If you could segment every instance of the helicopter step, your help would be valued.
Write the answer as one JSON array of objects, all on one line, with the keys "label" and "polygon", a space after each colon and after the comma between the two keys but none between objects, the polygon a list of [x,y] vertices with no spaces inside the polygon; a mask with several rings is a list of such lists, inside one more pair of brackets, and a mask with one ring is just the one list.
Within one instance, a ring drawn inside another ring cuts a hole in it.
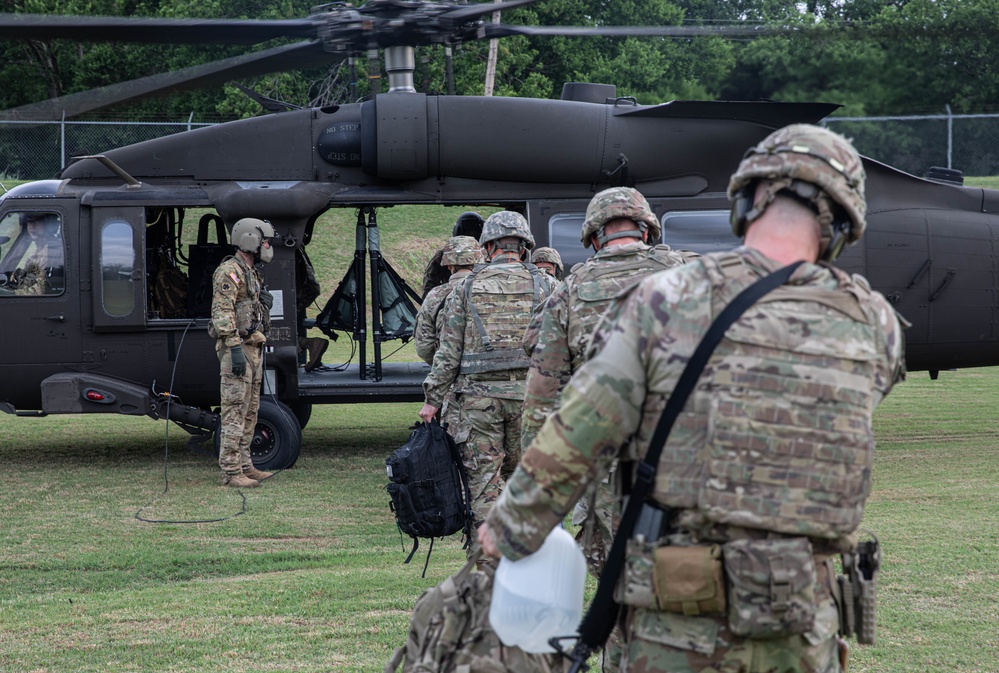
[{"label": "helicopter step", "polygon": [[373,375],[374,364],[367,366],[366,378],[361,378],[359,365],[352,364],[338,371],[326,371],[316,370],[300,373],[298,379],[298,396],[300,401],[307,401],[315,404],[338,403],[401,402],[422,402],[424,398],[422,384],[430,369],[424,362],[402,362],[398,363],[382,363],[381,379],[376,379]]},{"label": "helicopter step", "polygon": [[146,415],[153,419],[169,419],[193,435],[202,434],[206,439],[213,432],[218,422],[218,415],[200,408],[183,404],[178,398],[167,392],[157,393],[152,389],[135,383],[99,374],[71,372],[61,372],[48,377],[41,382],[42,404],[42,415],[54,414],[105,413],[129,415]]}]

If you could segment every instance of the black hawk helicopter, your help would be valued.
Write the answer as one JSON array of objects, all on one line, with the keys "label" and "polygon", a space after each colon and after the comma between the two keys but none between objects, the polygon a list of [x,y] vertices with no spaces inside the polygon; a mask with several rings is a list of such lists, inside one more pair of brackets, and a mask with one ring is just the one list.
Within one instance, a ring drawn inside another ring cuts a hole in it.
[{"label": "black hawk helicopter", "polygon": [[[662,221],[665,240],[675,247],[705,252],[737,245],[728,225],[727,181],[747,148],[787,123],[817,123],[838,107],[827,103],[682,101],[640,106],[608,84],[567,83],[561,100],[421,94],[413,87],[414,47],[515,35],[636,35],[761,34],[761,28],[632,27],[558,28],[485,23],[481,17],[535,0],[474,4],[371,0],[362,6],[328,5],[305,19],[284,21],[131,19],[0,14],[0,39],[70,39],[109,41],[255,44],[278,37],[301,38],[301,42],[6,111],[10,117],[25,119],[69,116],[153,94],[219,85],[232,79],[331,62],[376,49],[384,50],[390,90],[357,103],[309,109],[277,105],[281,112],[181,133],[77,159],[55,179],[23,184],[0,196],[0,379],[0,410],[20,416],[77,413],[120,413],[170,419],[198,438],[213,432],[219,400],[218,365],[207,331],[212,268],[231,248],[225,244],[228,229],[243,216],[269,219],[283,240],[265,274],[276,300],[266,362],[268,388],[279,401],[264,395],[253,452],[256,465],[269,470],[294,464],[312,404],[420,400],[426,364],[381,362],[378,343],[405,334],[386,330],[378,298],[373,296],[371,325],[364,321],[365,237],[369,244],[372,291],[382,287],[375,210],[398,204],[480,205],[513,209],[527,215],[538,244],[558,248],[567,266],[586,257],[577,237],[587,202],[599,189],[626,184],[642,190]],[[996,296],[999,235],[999,191],[963,186],[959,172],[941,170],[924,180],[867,157],[868,234],[839,258],[840,267],[864,274],[912,324],[906,335],[910,371],[998,365]],[[295,308],[302,273],[299,256],[318,231],[317,218],[332,208],[354,208],[359,214],[352,295],[336,293],[352,311],[352,336],[364,346],[370,330],[377,350],[373,368],[363,361],[346,372],[303,372],[297,343],[306,328]],[[46,222],[48,259],[42,291],[27,293],[16,288],[26,259],[44,246],[28,230],[32,219]],[[177,256],[188,261],[182,310],[172,312],[156,281]],[[179,231],[188,212],[201,212],[198,243],[179,251]]]}]

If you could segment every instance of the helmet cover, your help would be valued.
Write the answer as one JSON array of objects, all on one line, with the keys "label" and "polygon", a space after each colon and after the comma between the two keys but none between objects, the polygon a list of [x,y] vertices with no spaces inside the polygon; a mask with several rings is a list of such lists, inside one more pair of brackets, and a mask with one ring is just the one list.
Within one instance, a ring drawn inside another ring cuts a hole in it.
[{"label": "helmet cover", "polygon": [[544,262],[553,264],[557,272],[556,277],[561,278],[564,271],[563,263],[558,251],[551,247],[539,247],[532,251],[531,260],[534,264]]},{"label": "helmet cover", "polygon": [[529,250],[534,249],[535,241],[526,219],[518,213],[511,211],[501,211],[491,215],[485,220],[479,242],[483,247],[488,243],[506,237],[516,237],[521,239],[524,243],[523,247]]},{"label": "helmet cover", "polygon": [[442,252],[441,263],[446,266],[471,266],[484,262],[484,257],[481,246],[475,239],[469,236],[455,236],[449,239]]},{"label": "helmet cover", "polygon": [[733,203],[732,222],[733,232],[740,237],[744,237],[746,226],[762,213],[767,204],[755,204],[753,190],[759,180],[811,183],[842,209],[849,220],[845,241],[853,243],[862,236],[866,226],[865,171],[859,154],[846,138],[825,128],[807,124],[796,124],[779,129],[748,151],[730,181],[727,194]]},{"label": "helmet cover", "polygon": [[649,231],[647,241],[658,242],[661,237],[661,226],[646,198],[636,189],[628,187],[614,187],[602,191],[595,195],[589,203],[581,230],[581,241],[584,247],[590,247],[592,235],[601,236],[601,230],[608,221],[620,218],[630,219],[639,225],[639,231]]}]

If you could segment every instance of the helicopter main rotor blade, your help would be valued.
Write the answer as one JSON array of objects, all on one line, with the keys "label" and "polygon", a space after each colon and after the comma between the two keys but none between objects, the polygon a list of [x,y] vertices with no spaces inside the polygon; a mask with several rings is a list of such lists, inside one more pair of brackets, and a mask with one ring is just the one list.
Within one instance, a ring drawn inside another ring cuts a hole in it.
[{"label": "helicopter main rotor blade", "polygon": [[756,25],[750,26],[599,26],[592,27],[576,26],[520,26],[504,24],[486,24],[482,27],[480,39],[488,39],[515,35],[538,36],[610,36],[662,37],[679,38],[716,36],[721,37],[758,37],[801,32],[789,27]]},{"label": "helicopter main rotor blade", "polygon": [[40,40],[63,39],[79,41],[105,41],[147,43],[224,44],[254,44],[281,37],[306,39],[316,36],[317,25],[309,19],[276,20],[182,19],[136,18],[93,16],[70,16],[23,14],[0,14],[0,39],[29,39]]},{"label": "helicopter main rotor blade", "polygon": [[493,13],[494,12],[500,12],[537,2],[539,0],[509,0],[505,2],[493,3],[486,2],[472,5],[462,6],[440,15],[440,18],[452,21],[456,23],[463,22],[468,22]]},{"label": "helicopter main rotor blade", "polygon": [[324,52],[318,42],[301,42],[200,65],[120,83],[18,107],[0,113],[0,118],[15,119],[49,120],[75,116],[105,107],[151,96],[222,85],[230,80],[280,71],[306,68],[343,60],[347,54],[337,55]]}]

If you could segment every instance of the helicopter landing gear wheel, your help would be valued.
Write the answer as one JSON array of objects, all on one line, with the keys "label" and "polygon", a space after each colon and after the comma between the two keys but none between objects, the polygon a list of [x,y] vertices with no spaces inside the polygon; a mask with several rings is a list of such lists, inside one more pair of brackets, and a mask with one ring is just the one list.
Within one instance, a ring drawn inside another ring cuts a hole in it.
[{"label": "helicopter landing gear wheel", "polygon": [[[261,397],[257,422],[250,446],[251,460],[256,468],[267,471],[283,470],[292,467],[297,460],[301,449],[302,437],[301,428],[295,415],[287,406],[268,397]],[[220,451],[221,433],[217,427],[214,438],[216,454]]]},{"label": "helicopter landing gear wheel", "polygon": [[301,428],[304,429],[311,418],[313,404],[309,402],[299,400],[288,405],[296,418]]}]

